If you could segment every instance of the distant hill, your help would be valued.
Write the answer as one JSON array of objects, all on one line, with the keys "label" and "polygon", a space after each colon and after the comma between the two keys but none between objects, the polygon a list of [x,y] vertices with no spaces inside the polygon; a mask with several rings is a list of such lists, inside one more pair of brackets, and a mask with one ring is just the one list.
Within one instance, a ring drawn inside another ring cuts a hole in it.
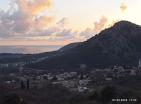
[{"label": "distant hill", "polygon": [[[86,41],[79,43],[74,43],[65,47],[61,49],[53,56],[40,62],[33,64],[27,66],[29,67],[46,69],[71,69],[75,69],[79,68],[80,64],[86,64],[88,68],[98,68],[107,67],[115,65],[130,66],[137,66],[139,58],[141,57],[141,26],[135,24],[127,21],[121,21],[116,23],[111,27],[102,31],[98,34],[91,38]],[[62,53],[60,50],[63,50]]]},{"label": "distant hill", "polygon": [[41,58],[43,58],[47,56],[51,56],[53,54],[54,56],[55,52],[56,51],[51,51],[53,52],[48,52],[37,54],[23,54],[9,53],[0,53],[0,64],[12,63],[23,62],[29,62],[37,60]]}]

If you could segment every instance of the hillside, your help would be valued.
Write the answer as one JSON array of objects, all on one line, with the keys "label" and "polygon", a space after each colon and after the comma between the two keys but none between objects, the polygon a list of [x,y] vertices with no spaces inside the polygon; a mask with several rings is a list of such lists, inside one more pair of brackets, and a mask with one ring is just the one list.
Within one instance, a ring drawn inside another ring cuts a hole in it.
[{"label": "hillside", "polygon": [[98,34],[91,38],[86,41],[82,42],[82,43],[70,48],[65,50],[61,53],[60,51],[59,54],[60,55],[56,55],[48,59],[46,59],[38,63],[34,64],[28,65],[28,67],[38,68],[47,69],[75,69],[79,68],[80,64],[86,64],[88,68],[93,68],[97,67],[97,68],[113,66],[114,65],[133,66],[137,66],[139,58],[140,58],[141,54],[141,26],[139,26],[133,23],[126,21],[121,21],[116,23],[115,24],[115,25],[102,31]]}]

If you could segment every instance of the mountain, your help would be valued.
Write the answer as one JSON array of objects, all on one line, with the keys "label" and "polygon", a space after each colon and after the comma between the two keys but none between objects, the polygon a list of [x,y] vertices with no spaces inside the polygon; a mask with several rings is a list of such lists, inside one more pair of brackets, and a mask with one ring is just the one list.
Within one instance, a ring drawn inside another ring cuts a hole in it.
[{"label": "mountain", "polygon": [[81,44],[81,42],[77,42],[75,43],[71,43],[59,49],[60,52],[66,51],[76,47],[80,44]]},{"label": "mountain", "polygon": [[[135,24],[127,21],[121,21],[116,23],[113,26],[102,31],[98,34],[91,38],[86,41],[79,43],[73,43],[74,45],[75,46],[71,45],[65,46],[68,48],[62,48],[63,51],[58,51],[59,54],[54,55],[54,56],[37,63],[29,65],[28,66],[28,67],[46,69],[78,69],[80,66],[80,64],[86,64],[87,66],[87,68],[98,68],[109,67],[114,65],[131,66],[136,66],[138,65],[138,61],[141,56],[141,26]],[[71,48],[68,47],[72,46],[71,47]]]}]

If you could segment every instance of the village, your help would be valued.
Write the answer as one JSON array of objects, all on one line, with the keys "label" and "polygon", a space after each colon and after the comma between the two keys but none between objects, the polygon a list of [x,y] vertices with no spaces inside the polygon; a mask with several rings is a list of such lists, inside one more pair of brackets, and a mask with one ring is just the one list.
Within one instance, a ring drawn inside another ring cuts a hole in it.
[{"label": "village", "polygon": [[97,87],[110,84],[114,84],[115,81],[119,80],[119,81],[123,80],[128,77],[129,79],[133,77],[137,77],[141,75],[141,69],[140,71],[141,65],[141,60],[139,60],[139,64],[138,67],[134,67],[126,69],[123,68],[125,67],[119,66],[113,66],[112,68],[98,69],[88,70],[90,71],[85,70],[86,66],[85,64],[80,65],[80,71],[74,71],[64,72],[66,71],[58,72],[51,72],[44,70],[27,69],[22,67],[23,66],[19,67],[19,68],[18,72],[14,73],[10,73],[7,75],[2,75],[1,73],[0,77],[4,85],[13,89],[19,89],[17,88],[25,89],[27,85],[28,87],[28,89],[37,88],[42,88],[46,83],[50,83],[54,85],[60,85],[70,90],[70,91],[81,92],[90,92],[94,91]]}]

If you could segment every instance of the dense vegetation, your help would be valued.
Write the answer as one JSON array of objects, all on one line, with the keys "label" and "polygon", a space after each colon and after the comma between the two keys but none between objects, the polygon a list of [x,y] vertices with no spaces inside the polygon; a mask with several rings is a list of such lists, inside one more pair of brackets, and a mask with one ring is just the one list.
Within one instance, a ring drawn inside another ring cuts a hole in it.
[{"label": "dense vegetation", "polygon": [[[117,85],[115,84],[114,86],[112,85],[101,86],[97,87],[95,91],[91,92],[85,92],[81,93],[75,92],[71,92],[67,89],[59,85],[53,85],[50,83],[44,83],[42,87],[38,89],[39,88],[28,89],[30,90],[24,89],[10,89],[3,86],[0,87],[0,104],[141,104],[141,92],[139,89],[141,88],[141,84],[137,84],[130,87],[129,82],[124,85],[122,83],[122,87],[121,85]],[[138,101],[132,102],[112,102],[112,99],[135,99]],[[130,86],[133,81],[133,79],[130,84]],[[137,86],[137,87],[134,86],[138,85]],[[126,85],[127,84],[129,85]]]}]

